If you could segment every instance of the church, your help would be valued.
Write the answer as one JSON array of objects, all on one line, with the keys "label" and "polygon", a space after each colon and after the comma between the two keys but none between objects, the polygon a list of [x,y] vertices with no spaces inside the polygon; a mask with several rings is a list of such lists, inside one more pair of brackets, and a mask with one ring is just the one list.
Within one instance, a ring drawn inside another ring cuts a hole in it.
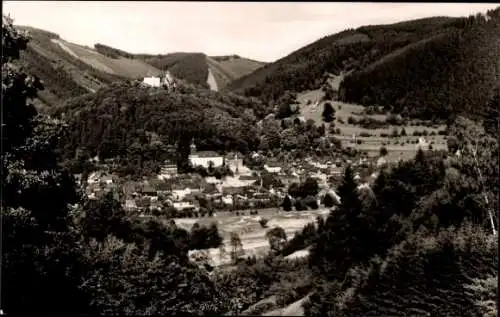
[{"label": "church", "polygon": [[212,161],[214,167],[223,166],[225,162],[224,157],[215,152],[211,151],[202,151],[198,152],[196,146],[193,141],[190,147],[190,151],[189,160],[193,167],[198,166],[202,166],[207,169]]}]

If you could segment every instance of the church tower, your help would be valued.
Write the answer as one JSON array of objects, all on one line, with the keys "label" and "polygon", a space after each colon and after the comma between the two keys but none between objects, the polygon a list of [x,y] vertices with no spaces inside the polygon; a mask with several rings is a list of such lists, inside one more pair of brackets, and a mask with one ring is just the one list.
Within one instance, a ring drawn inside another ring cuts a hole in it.
[{"label": "church tower", "polygon": [[195,144],[194,141],[195,140],[193,140],[190,146],[190,154],[192,155],[196,154],[197,149]]}]

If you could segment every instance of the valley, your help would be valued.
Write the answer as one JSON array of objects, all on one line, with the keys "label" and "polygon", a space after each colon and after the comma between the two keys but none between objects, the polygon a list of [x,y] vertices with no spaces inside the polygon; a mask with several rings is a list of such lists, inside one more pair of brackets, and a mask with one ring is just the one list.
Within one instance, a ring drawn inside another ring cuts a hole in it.
[{"label": "valley", "polygon": [[[123,18],[115,30],[139,42],[136,53],[167,43],[173,51],[134,54],[99,42],[87,47],[52,32],[30,26],[16,26],[11,18],[3,15],[2,52],[2,236],[2,296],[0,310],[10,315],[20,313],[127,315],[362,316],[496,316],[498,279],[499,105],[500,7],[466,17],[429,16],[390,24],[362,24],[320,38],[272,62],[262,62],[234,54],[218,55],[202,51],[181,51],[182,46],[220,52],[219,42],[236,30],[237,11],[265,26],[277,45],[287,39],[265,20],[271,16],[241,9],[231,11],[235,20],[210,17],[209,12],[229,12],[194,3],[188,12],[168,3],[140,4],[128,17],[141,17],[147,26],[155,12],[161,12],[154,26],[157,46],[134,39],[125,12],[131,9],[118,3],[102,9],[103,16],[120,7]],[[242,39],[248,29],[233,38],[235,52],[252,52],[247,47],[264,46],[265,37]],[[321,15],[334,21],[342,19],[310,4],[318,26]],[[325,5],[346,16],[356,15],[334,3]],[[275,14],[293,6],[276,2]],[[162,36],[175,26],[175,37]],[[211,43],[206,42],[210,25]],[[95,34],[96,41],[107,37]],[[188,24],[185,35],[179,31]]]}]

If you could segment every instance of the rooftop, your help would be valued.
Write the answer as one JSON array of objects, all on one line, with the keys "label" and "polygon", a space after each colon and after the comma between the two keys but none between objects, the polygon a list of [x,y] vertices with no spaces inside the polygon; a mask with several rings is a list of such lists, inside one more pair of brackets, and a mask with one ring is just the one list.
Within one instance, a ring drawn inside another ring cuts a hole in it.
[{"label": "rooftop", "polygon": [[221,157],[223,156],[213,151],[198,151],[200,152],[193,153],[190,155],[201,157],[207,157],[205,158],[212,157]]}]

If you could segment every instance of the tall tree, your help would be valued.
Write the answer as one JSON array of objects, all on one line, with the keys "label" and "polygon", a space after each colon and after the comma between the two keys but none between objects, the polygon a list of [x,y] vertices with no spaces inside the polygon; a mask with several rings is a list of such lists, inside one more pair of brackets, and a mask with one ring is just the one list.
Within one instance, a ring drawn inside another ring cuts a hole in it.
[{"label": "tall tree", "polygon": [[231,254],[231,258],[233,262],[233,263],[237,263],[238,260],[240,256],[244,254],[244,251],[243,246],[241,240],[239,236],[236,232],[232,232],[230,236]]},{"label": "tall tree", "polygon": [[324,104],[324,108],[322,113],[323,121],[327,122],[327,123],[331,122],[335,120],[335,110],[331,104],[332,103],[327,102]]},{"label": "tall tree", "polygon": [[283,249],[287,240],[286,231],[285,233],[284,229],[278,226],[266,232],[266,236],[268,239],[271,251],[275,253],[275,254],[279,254]]},{"label": "tall tree", "polygon": [[80,257],[78,239],[74,232],[69,206],[77,201],[78,197],[72,176],[58,167],[55,154],[53,150],[63,129],[63,123],[43,116],[39,116],[31,101],[42,86],[39,80],[25,73],[15,62],[26,47],[29,39],[27,35],[14,28],[12,19],[3,15],[2,36],[2,177],[2,222],[3,226],[2,245],[2,307],[6,313],[35,312],[39,313],[72,312],[85,312],[87,304],[78,287],[78,261]]},{"label": "tall tree", "polygon": [[284,211],[291,211],[292,207],[292,202],[289,195],[286,195],[283,202],[282,206]]}]

